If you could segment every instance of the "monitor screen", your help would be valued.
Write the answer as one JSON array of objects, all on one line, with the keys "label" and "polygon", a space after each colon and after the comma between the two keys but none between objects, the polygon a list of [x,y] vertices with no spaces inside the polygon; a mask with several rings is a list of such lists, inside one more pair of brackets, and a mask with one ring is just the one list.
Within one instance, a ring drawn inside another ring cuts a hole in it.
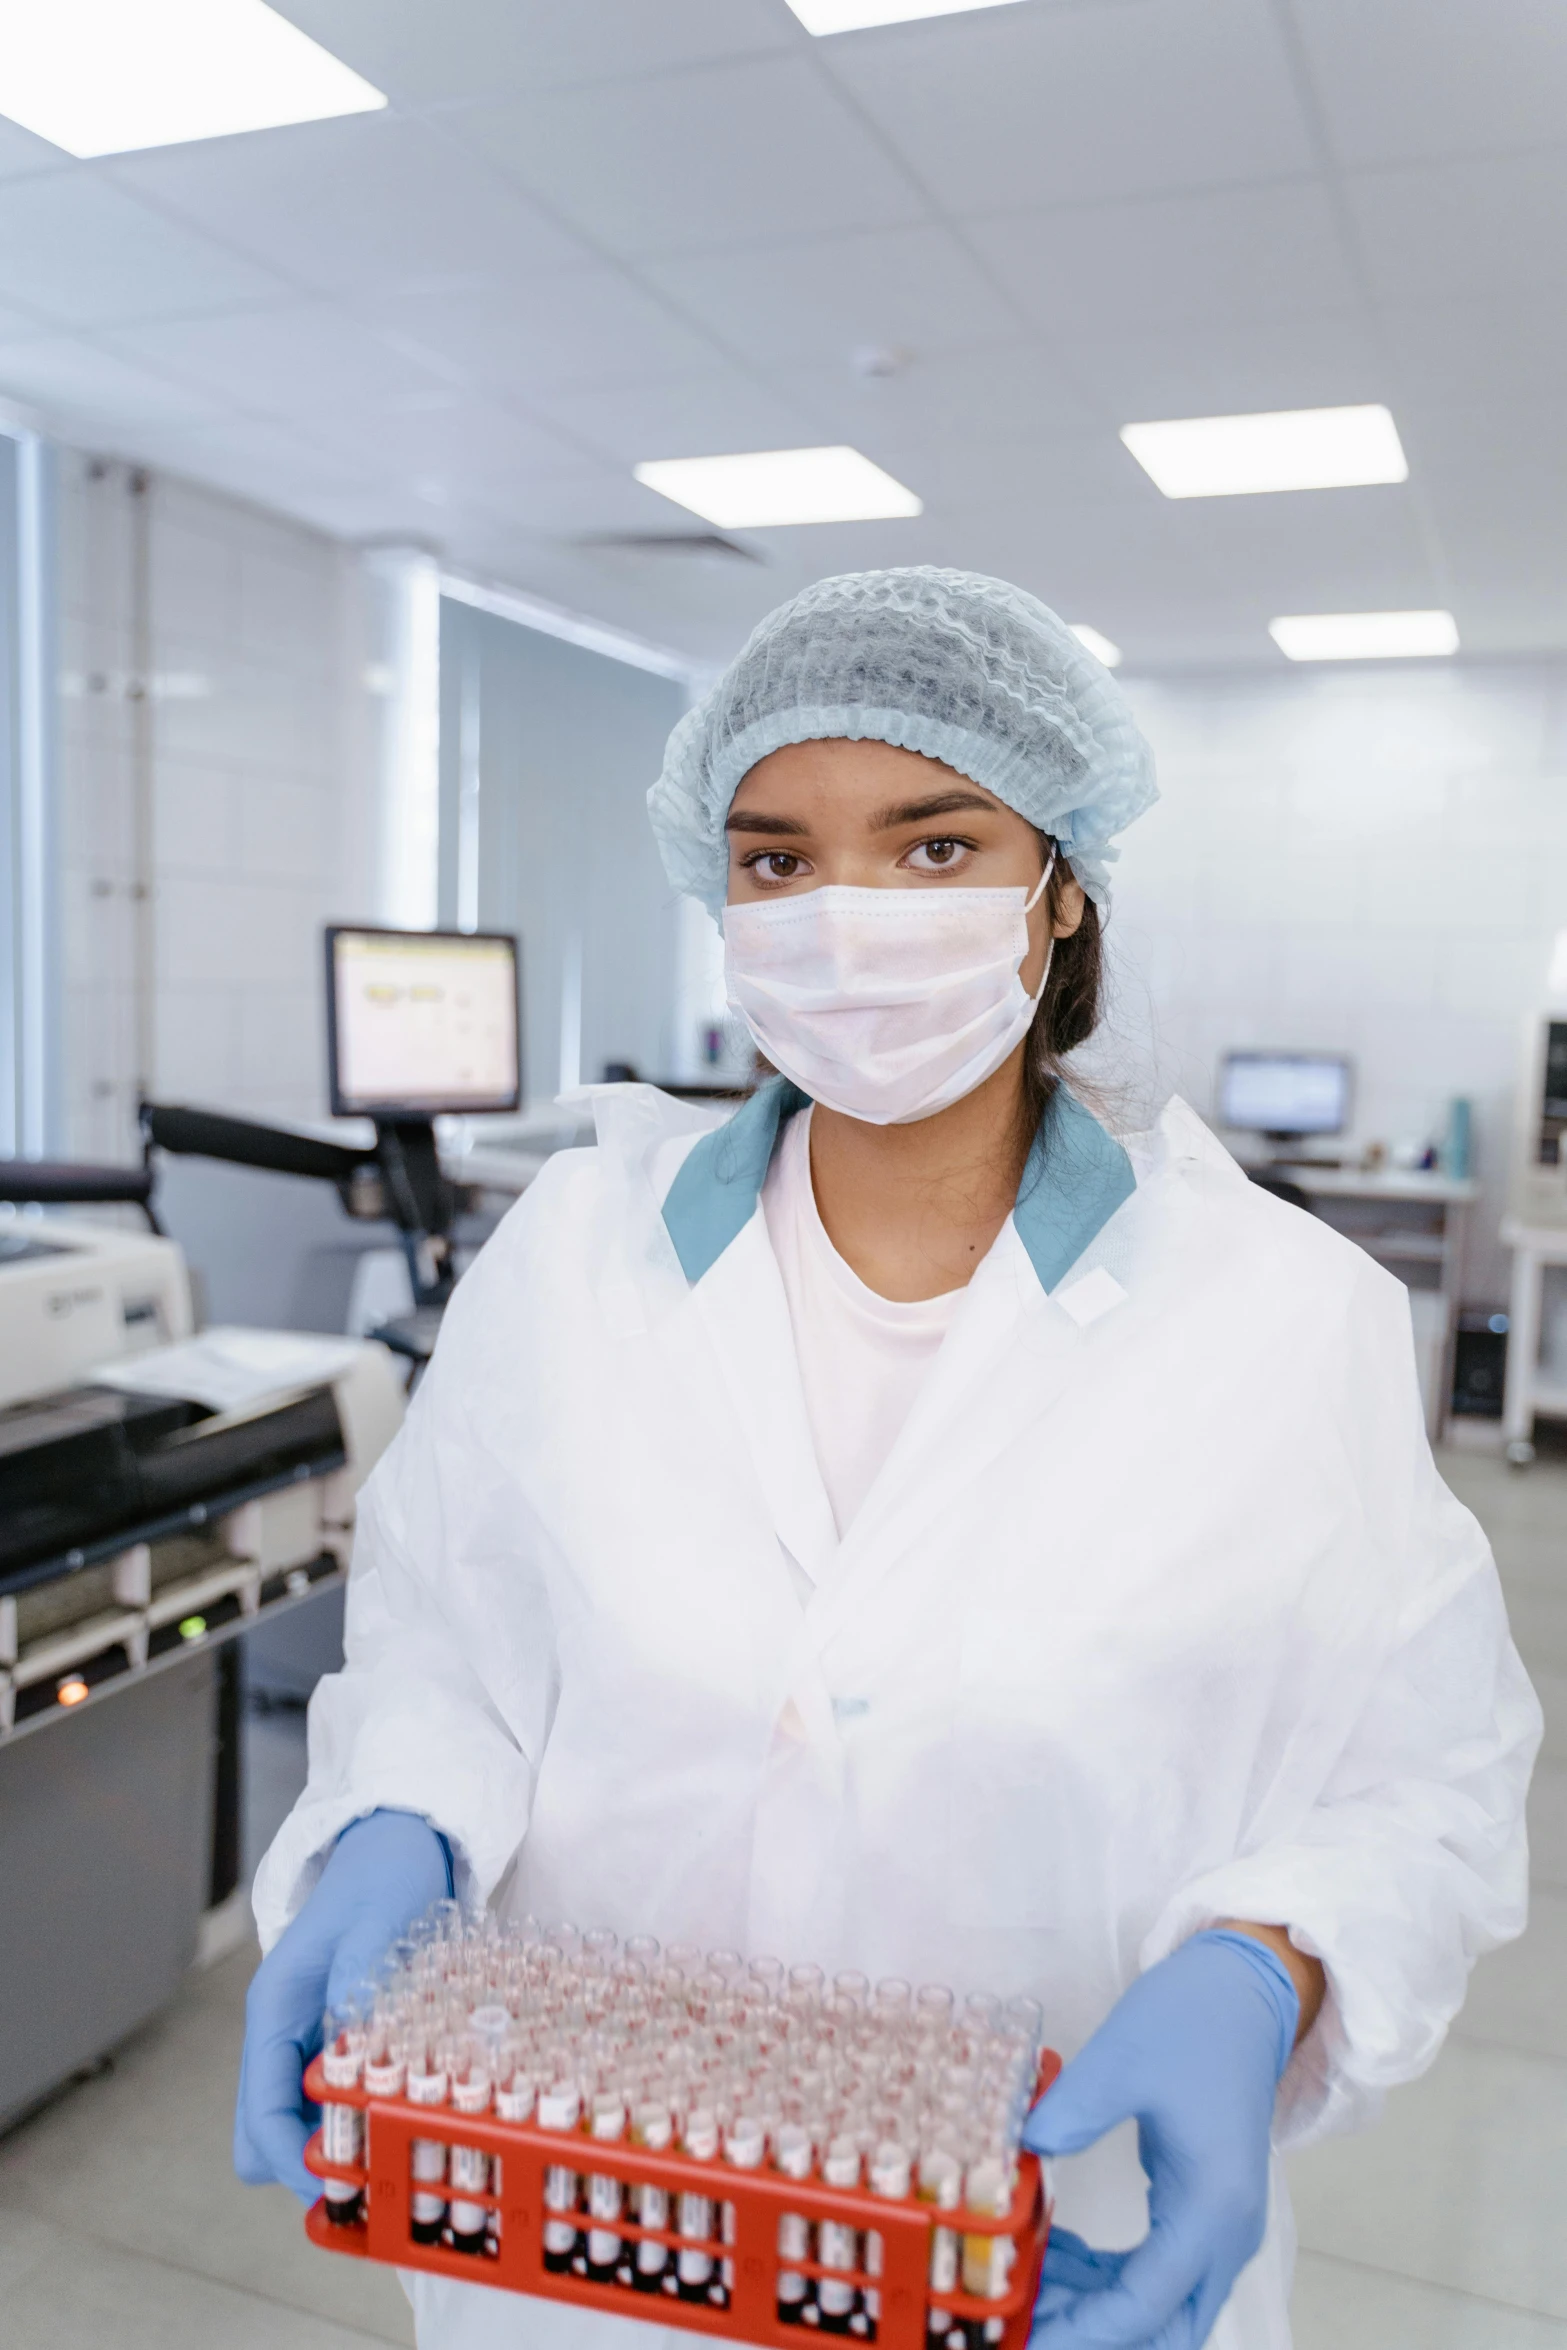
[{"label": "monitor screen", "polygon": [[1337,1056],[1237,1051],[1225,1057],[1220,1076],[1219,1113],[1222,1124],[1233,1129],[1292,1136],[1341,1134],[1347,1123],[1351,1068],[1349,1060]]},{"label": "monitor screen", "polygon": [[333,925],[326,933],[331,1104],[335,1115],[411,1116],[515,1110],[521,1102],[517,941],[506,935],[395,931]]}]

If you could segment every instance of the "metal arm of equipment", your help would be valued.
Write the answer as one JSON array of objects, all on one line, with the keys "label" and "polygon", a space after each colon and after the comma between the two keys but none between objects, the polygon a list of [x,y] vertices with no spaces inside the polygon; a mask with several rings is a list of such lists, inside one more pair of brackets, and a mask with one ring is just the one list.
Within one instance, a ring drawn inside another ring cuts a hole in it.
[{"label": "metal arm of equipment", "polygon": [[140,1209],[153,1233],[161,1235],[162,1229],[152,1204],[154,1177],[150,1166],[130,1167],[16,1158],[0,1160],[0,1202],[19,1205],[132,1204]]},{"label": "metal arm of equipment", "polygon": [[351,1217],[392,1220],[402,1237],[418,1304],[443,1304],[453,1285],[450,1233],[458,1203],[457,1192],[440,1168],[433,1129],[428,1120],[377,1121],[374,1148],[358,1149],[223,1114],[144,1101],[139,1114],[146,1144],[179,1155],[199,1155],[267,1171],[331,1182]]}]

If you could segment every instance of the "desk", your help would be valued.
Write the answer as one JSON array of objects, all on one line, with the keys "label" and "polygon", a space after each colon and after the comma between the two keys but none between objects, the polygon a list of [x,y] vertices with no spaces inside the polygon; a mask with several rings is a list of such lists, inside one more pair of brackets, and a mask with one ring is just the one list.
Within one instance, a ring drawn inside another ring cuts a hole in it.
[{"label": "desk", "polygon": [[1478,1183],[1418,1170],[1364,1171],[1317,1166],[1303,1162],[1273,1162],[1273,1170],[1306,1191],[1316,1212],[1404,1280],[1410,1289],[1427,1429],[1433,1442],[1440,1437],[1450,1409],[1456,1319],[1462,1287],[1470,1210],[1479,1193]]},{"label": "desk", "polygon": [[1536,1414],[1567,1419],[1567,1381],[1541,1364],[1543,1276],[1548,1267],[1567,1265],[1567,1228],[1526,1226],[1509,1217],[1501,1224],[1501,1239],[1513,1254],[1502,1434],[1508,1460],[1515,1466],[1524,1466],[1534,1459],[1533,1425]]}]

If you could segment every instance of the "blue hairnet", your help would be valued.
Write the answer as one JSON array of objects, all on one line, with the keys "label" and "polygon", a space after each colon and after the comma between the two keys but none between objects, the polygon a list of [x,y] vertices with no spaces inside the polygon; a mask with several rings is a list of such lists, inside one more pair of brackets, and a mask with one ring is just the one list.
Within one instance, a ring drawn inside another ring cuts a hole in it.
[{"label": "blue hairnet", "polygon": [[784,745],[824,738],[880,741],[940,760],[986,789],[1055,841],[1094,901],[1107,902],[1111,838],[1157,798],[1151,752],[1114,680],[1057,616],[1033,596],[1000,580],[957,570],[921,566],[836,576],[816,583],[764,618],[728,670],[674,728],[647,806],[672,885],[720,914],[728,890],[726,818],[739,782],[758,761]]}]

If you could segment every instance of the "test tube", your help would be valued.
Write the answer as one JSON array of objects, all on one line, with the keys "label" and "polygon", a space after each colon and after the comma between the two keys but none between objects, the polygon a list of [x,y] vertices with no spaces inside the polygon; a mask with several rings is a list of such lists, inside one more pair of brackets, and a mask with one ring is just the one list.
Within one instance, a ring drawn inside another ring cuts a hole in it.
[{"label": "test tube", "polygon": [[[698,2191],[682,2189],[678,2201],[677,2234],[691,2242],[710,2246],[714,2230],[713,2199]],[[716,2158],[720,2144],[716,2114],[708,2106],[695,2106],[686,2114],[682,2135],[683,2152],[695,2160],[709,2162]],[[714,2273],[714,2263],[709,2251],[679,2250],[676,2263],[678,2296],[685,2301],[708,2301]]]},{"label": "test tube", "polygon": [[[1015,2249],[1011,2239],[1002,2235],[964,2233],[962,2256],[963,2290],[978,2299],[1000,2299],[1006,2292]],[[963,2197],[970,2210],[1003,2218],[1011,2206],[1012,2184],[1006,2163],[999,2155],[989,2154],[969,2166]],[[984,2329],[986,2341],[998,2341],[1003,2330],[1001,2320],[988,2320]]]},{"label": "test tube", "polygon": [[[453,2250],[474,2255],[484,2252],[489,2221],[486,2204],[461,2198],[486,2195],[490,2188],[491,2160],[487,2152],[475,2147],[454,2144],[449,2155],[449,2181],[454,2193],[449,2209]],[[490,2109],[493,2085],[487,2051],[477,2039],[459,2051],[451,2076],[451,2100],[456,2112],[468,2116],[482,2115]]]},{"label": "test tube", "polygon": [[[819,2281],[817,2296],[821,2332],[846,2335],[850,2330],[857,2297],[854,2284],[826,2277]],[[818,2225],[818,2259],[821,2267],[854,2272],[857,2254],[857,2232],[852,2224],[824,2218]],[[841,2188],[857,2188],[860,2182],[861,2160],[859,2148],[851,2136],[837,2136],[828,2143],[823,2164],[823,2178],[828,2185]]]},{"label": "test tube", "polygon": [[[753,2170],[762,2166],[766,2150],[766,2133],[762,2121],[754,2116],[736,2112],[725,2133],[723,2150],[726,2161],[738,2169]],[[732,2254],[738,2233],[738,2217],[735,2205],[726,2199],[721,2212],[721,2237],[728,2250],[721,2264],[721,2289],[713,2296],[723,2306],[728,2306],[733,2296],[736,2278]]]},{"label": "test tube", "polygon": [[[366,2049],[366,2032],[360,2015],[346,2009],[323,2019],[322,2067],[328,2089],[351,2090],[361,2085]],[[351,2103],[324,2101],[321,2109],[322,2155],[326,2161],[354,2171],[363,2167],[365,2138],[363,2110]],[[323,2183],[326,2218],[335,2225],[354,2225],[364,2216],[364,2191],[358,2182],[328,2177]]]},{"label": "test tube", "polygon": [[[623,2208],[622,2181],[605,2173],[590,2173],[587,2182],[587,2204],[589,2215],[597,2224],[589,2228],[586,2241],[586,2273],[590,2281],[605,2284],[616,2282],[623,2250],[622,2240],[610,2223],[620,2220]],[[591,2112],[591,2136],[600,2143],[617,2143],[624,2134],[626,2119],[624,2103],[618,2091],[602,2091],[594,2097]]]},{"label": "test tube", "polygon": [[[962,2194],[962,2170],[956,2158],[942,2148],[933,2148],[920,2158],[918,2179],[920,2200],[933,2204],[938,2210],[956,2210],[960,2205]],[[959,2271],[959,2240],[954,2230],[937,2226],[932,2232],[929,2280],[932,2292],[950,2294],[956,2290]],[[927,2322],[927,2346],[943,2344],[952,2322],[949,2312],[932,2308]]]},{"label": "test tube", "polygon": [[[657,2154],[668,2150],[672,2136],[672,2121],[667,2107],[652,2100],[637,2105],[632,2117],[631,2142]],[[661,2243],[644,2239],[638,2241],[631,2276],[632,2289],[646,2293],[663,2290],[669,2263],[668,2248]],[[667,2189],[645,2181],[633,2189],[635,2219],[640,2226],[665,2230],[669,2221],[669,2201]]]},{"label": "test tube", "polygon": [[[543,2230],[543,2264],[547,2271],[558,2274],[570,2272],[578,2248],[578,2231],[573,2220],[561,2215],[576,2213],[579,2187],[577,2171],[566,2165],[549,2165],[545,2173],[543,2200],[547,2214]],[[576,2131],[581,2114],[581,2094],[575,2079],[559,2078],[538,2095],[537,2122],[541,2128],[563,2132]]]},{"label": "test tube", "polygon": [[[812,2141],[804,2127],[790,2123],[779,2128],[774,2141],[774,2168],[783,2176],[800,2182],[810,2177],[813,2155]],[[803,2322],[809,2295],[809,2283],[803,2272],[781,2267],[777,2275],[777,2316],[781,2324],[797,2324]],[[781,2259],[794,2260],[810,2257],[810,2227],[804,2215],[785,2212],[778,2221],[777,2246]]]},{"label": "test tube", "polygon": [[[445,2183],[447,2149],[444,2140],[415,2138],[411,2145],[411,2174],[414,2184],[411,2198],[410,2231],[413,2242],[430,2246],[440,2241],[447,2214],[446,2196],[432,2190]],[[421,2043],[409,2051],[405,2088],[406,2099],[415,2106],[435,2108],[446,2104],[449,2079],[437,2053]]]},{"label": "test tube", "polygon": [[886,1977],[877,1982],[874,1993],[874,2006],[877,2016],[883,2021],[896,2024],[902,2021],[911,2013],[912,1993],[909,1983],[902,1978]]},{"label": "test tube", "polygon": [[[872,2193],[889,2200],[905,2200],[910,2193],[912,2168],[910,2154],[901,2140],[887,2139],[878,2144],[871,2158],[869,2180]],[[868,2230],[865,2239],[864,2267],[869,2276],[878,2277],[883,2273],[885,2254],[883,2238],[877,2230]],[[864,2330],[872,2340],[876,2336],[881,2310],[880,2291],[873,2286],[867,2289],[864,2302]]]}]

